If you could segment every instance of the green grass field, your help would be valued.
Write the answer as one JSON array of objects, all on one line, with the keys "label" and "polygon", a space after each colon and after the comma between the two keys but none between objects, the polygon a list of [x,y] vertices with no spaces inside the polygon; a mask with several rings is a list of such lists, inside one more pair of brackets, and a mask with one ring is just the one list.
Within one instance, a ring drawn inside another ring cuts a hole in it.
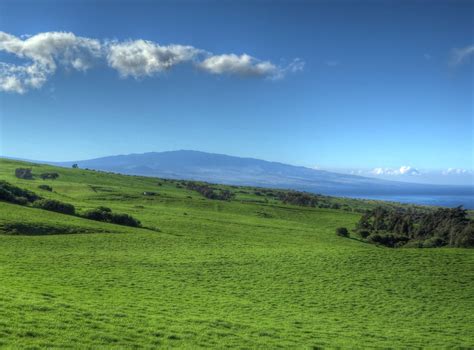
[{"label": "green grass field", "polygon": [[[474,348],[474,249],[390,249],[368,244],[353,238],[341,238],[334,234],[338,226],[353,228],[360,214],[339,210],[287,206],[272,199],[267,202],[247,191],[229,202],[209,200],[195,192],[158,179],[108,174],[77,169],[64,169],[41,165],[31,165],[34,174],[56,170],[61,176],[56,180],[21,180],[14,177],[15,168],[29,164],[2,159],[0,163],[0,178],[49,198],[73,204],[79,212],[105,204],[114,211],[131,214],[142,222],[144,228],[133,228],[98,222],[13,204],[0,203],[0,348],[155,348],[159,347],[260,349],[265,348]],[[53,186],[54,192],[42,191],[36,187],[45,183]],[[144,191],[156,191],[158,196],[143,196]]]}]

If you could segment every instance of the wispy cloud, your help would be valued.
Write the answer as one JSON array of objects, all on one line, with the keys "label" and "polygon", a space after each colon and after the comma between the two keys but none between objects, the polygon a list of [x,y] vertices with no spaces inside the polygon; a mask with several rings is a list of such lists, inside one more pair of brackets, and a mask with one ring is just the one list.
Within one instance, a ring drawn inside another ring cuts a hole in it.
[{"label": "wispy cloud", "polygon": [[457,66],[467,61],[470,57],[474,55],[474,44],[463,48],[457,48],[452,50],[451,59],[451,65]]},{"label": "wispy cloud", "polygon": [[56,71],[60,67],[80,71],[88,70],[101,60],[106,62],[108,66],[116,70],[121,77],[132,77],[136,78],[149,77],[170,69],[180,64],[189,63],[206,72],[213,74],[221,74],[278,79],[282,78],[287,74],[303,70],[304,62],[297,58],[285,67],[268,61],[258,59],[247,54],[238,55],[233,53],[220,54],[216,55],[205,50],[186,45],[161,45],[155,42],[143,40],[131,40],[125,41],[111,40],[102,40],[77,36],[73,33],[59,32],[48,32],[19,37],[0,31],[0,51],[6,52],[26,61],[22,64],[0,62],[0,91],[19,93],[24,93],[31,89],[41,88]]},{"label": "wispy cloud", "polygon": [[404,175],[411,175],[409,176],[417,175],[421,175],[420,171],[413,167],[404,165],[397,169],[391,168],[374,168],[370,173],[373,175],[387,175],[391,176]]},{"label": "wispy cloud", "polygon": [[444,175],[466,175],[473,174],[473,171],[468,169],[456,168],[449,168],[441,173]]},{"label": "wispy cloud", "polygon": [[71,33],[51,32],[43,33],[23,39],[0,31],[0,50],[12,54],[21,59],[25,59],[29,62],[23,65],[0,62],[0,91],[23,93],[32,88],[40,88],[47,80],[52,75],[56,72],[58,65],[68,68],[83,71],[89,69],[94,61],[102,55],[102,47],[98,40],[86,38],[78,37]]},{"label": "wispy cloud", "polygon": [[109,66],[117,70],[122,77],[131,76],[135,78],[154,75],[156,73],[171,69],[175,65],[193,60],[201,51],[191,46],[175,45],[162,46],[153,42],[142,40],[136,40],[134,41],[106,43],[105,47],[107,54],[107,61]]},{"label": "wispy cloud", "polygon": [[304,62],[299,59],[295,59],[288,66],[279,66],[269,61],[262,61],[246,54],[239,55],[231,54],[224,54],[222,55],[215,55],[208,57],[198,64],[201,69],[212,74],[219,74],[238,75],[248,77],[263,77],[275,79],[279,79],[285,76],[287,72],[295,72],[303,70],[304,66]]},{"label": "wispy cloud", "polygon": [[340,65],[340,61],[336,60],[327,60],[326,62],[325,60],[325,65],[329,67],[336,67]]}]

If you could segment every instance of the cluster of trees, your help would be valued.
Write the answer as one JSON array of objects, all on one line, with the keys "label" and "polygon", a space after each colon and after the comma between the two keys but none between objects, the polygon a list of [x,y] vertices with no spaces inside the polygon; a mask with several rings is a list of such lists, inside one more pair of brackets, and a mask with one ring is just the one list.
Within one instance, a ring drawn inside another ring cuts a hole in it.
[{"label": "cluster of trees", "polygon": [[39,185],[38,188],[46,191],[52,192],[53,190],[53,188],[51,186],[43,184],[44,185]]},{"label": "cluster of trees", "polygon": [[406,245],[424,247],[439,247],[443,246],[464,247],[474,247],[474,222],[470,220],[465,209],[461,207],[453,208],[440,208],[435,210],[423,211],[412,209],[407,210],[400,208],[394,209],[390,209],[382,207],[378,207],[373,210],[365,213],[357,224],[356,229],[362,238],[366,238],[369,242],[376,243],[391,247],[397,247]]},{"label": "cluster of trees", "polygon": [[82,216],[82,217],[93,220],[98,221],[107,222],[122,225],[134,227],[140,227],[141,225],[140,221],[132,216],[127,214],[113,213],[111,209],[107,207],[101,206],[98,208],[86,211]]},{"label": "cluster of trees", "polygon": [[34,192],[20,188],[7,182],[3,180],[0,180],[0,200],[16,204],[25,205],[33,202],[42,198],[34,193]]},{"label": "cluster of trees", "polygon": [[15,175],[17,178],[24,179],[29,179],[27,180],[33,179],[32,169],[30,168],[19,168],[15,169]]},{"label": "cluster of trees", "polygon": [[311,207],[325,208],[336,209],[341,209],[340,204],[336,203],[331,203],[329,197],[324,196],[316,194],[312,194],[304,192],[292,191],[286,192],[278,191],[276,195],[277,198],[286,204],[296,205],[300,206]]},{"label": "cluster of trees", "polygon": [[59,174],[55,172],[50,172],[52,173],[44,173],[40,174],[40,178],[44,180],[49,179],[55,180],[56,179],[59,177]]},{"label": "cluster of trees", "polygon": [[[3,201],[21,205],[31,205],[36,208],[60,213],[68,215],[76,215],[76,210],[74,205],[56,200],[52,199],[45,199],[31,191],[20,188],[3,180],[0,180],[0,201]],[[140,221],[128,214],[112,213],[112,209],[105,207],[101,207],[88,211],[81,215],[77,215],[92,220],[107,222],[125,226],[140,227],[141,225]],[[53,191],[51,187],[46,185],[40,185],[39,188],[49,191]]]},{"label": "cluster of trees", "polygon": [[228,190],[220,190],[218,191],[206,184],[195,182],[187,182],[186,187],[187,189],[196,191],[205,197],[209,199],[218,200],[230,200],[235,196],[234,193]]},{"label": "cluster of trees", "polygon": [[51,199],[42,199],[35,201],[33,204],[34,207],[50,211],[52,211],[68,215],[75,215],[75,207],[71,204]]},{"label": "cluster of trees", "polygon": [[[18,168],[16,169],[15,170],[15,175],[17,178],[30,180],[33,179],[33,175],[32,170],[31,168]],[[54,180],[58,178],[59,174],[56,172],[47,172],[39,175],[41,179],[46,180],[46,179],[50,179]]]},{"label": "cluster of trees", "polygon": [[318,201],[316,196],[311,195],[307,193],[292,191],[290,192],[279,192],[278,197],[278,198],[286,204],[288,204],[309,207],[315,207],[318,205]]}]

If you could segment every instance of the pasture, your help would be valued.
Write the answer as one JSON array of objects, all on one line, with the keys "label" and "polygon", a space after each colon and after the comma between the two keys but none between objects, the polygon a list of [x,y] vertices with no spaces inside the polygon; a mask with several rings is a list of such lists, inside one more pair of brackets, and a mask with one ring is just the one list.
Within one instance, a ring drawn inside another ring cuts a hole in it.
[{"label": "pasture", "polygon": [[[0,347],[40,349],[89,348],[200,348],[302,348],[313,349],[329,347],[358,348],[474,348],[474,250],[456,248],[420,249],[413,248],[393,249],[367,244],[353,235],[349,238],[338,237],[335,233],[337,227],[353,228],[361,214],[344,210],[300,207],[283,204],[273,198],[255,195],[252,189],[220,186],[236,193],[231,201],[210,200],[172,180],[110,174],[80,169],[69,169],[0,159],[0,178],[45,197],[73,204],[78,212],[104,205],[117,212],[130,214],[139,219],[144,227],[135,228],[94,221],[30,207],[0,202]],[[26,180],[14,178],[15,167],[32,167],[33,174],[54,171],[61,175],[55,180]],[[336,199],[351,206],[368,206],[365,202]],[[53,192],[39,190],[40,184],[49,184]],[[143,195],[148,191],[156,195]]]}]

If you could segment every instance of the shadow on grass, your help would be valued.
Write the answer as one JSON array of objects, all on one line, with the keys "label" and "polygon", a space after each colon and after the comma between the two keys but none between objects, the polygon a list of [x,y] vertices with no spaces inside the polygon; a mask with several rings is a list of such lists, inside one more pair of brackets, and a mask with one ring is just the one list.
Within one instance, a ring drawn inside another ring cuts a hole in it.
[{"label": "shadow on grass", "polygon": [[139,227],[139,229],[142,229],[150,231],[162,233],[168,235],[177,236],[175,237],[180,237],[184,236],[184,235],[172,233],[166,232],[164,232],[160,229],[156,227],[155,227],[141,226],[143,227]]},{"label": "shadow on grass", "polygon": [[73,234],[88,233],[102,233],[106,231],[99,229],[91,229],[78,227],[68,226],[54,226],[42,224],[34,223],[7,223],[0,226],[0,230],[3,234],[12,235],[34,236],[47,235]]},{"label": "shadow on grass", "polygon": [[347,237],[347,239],[353,240],[358,242],[370,245],[375,245],[361,238],[351,237]]}]

